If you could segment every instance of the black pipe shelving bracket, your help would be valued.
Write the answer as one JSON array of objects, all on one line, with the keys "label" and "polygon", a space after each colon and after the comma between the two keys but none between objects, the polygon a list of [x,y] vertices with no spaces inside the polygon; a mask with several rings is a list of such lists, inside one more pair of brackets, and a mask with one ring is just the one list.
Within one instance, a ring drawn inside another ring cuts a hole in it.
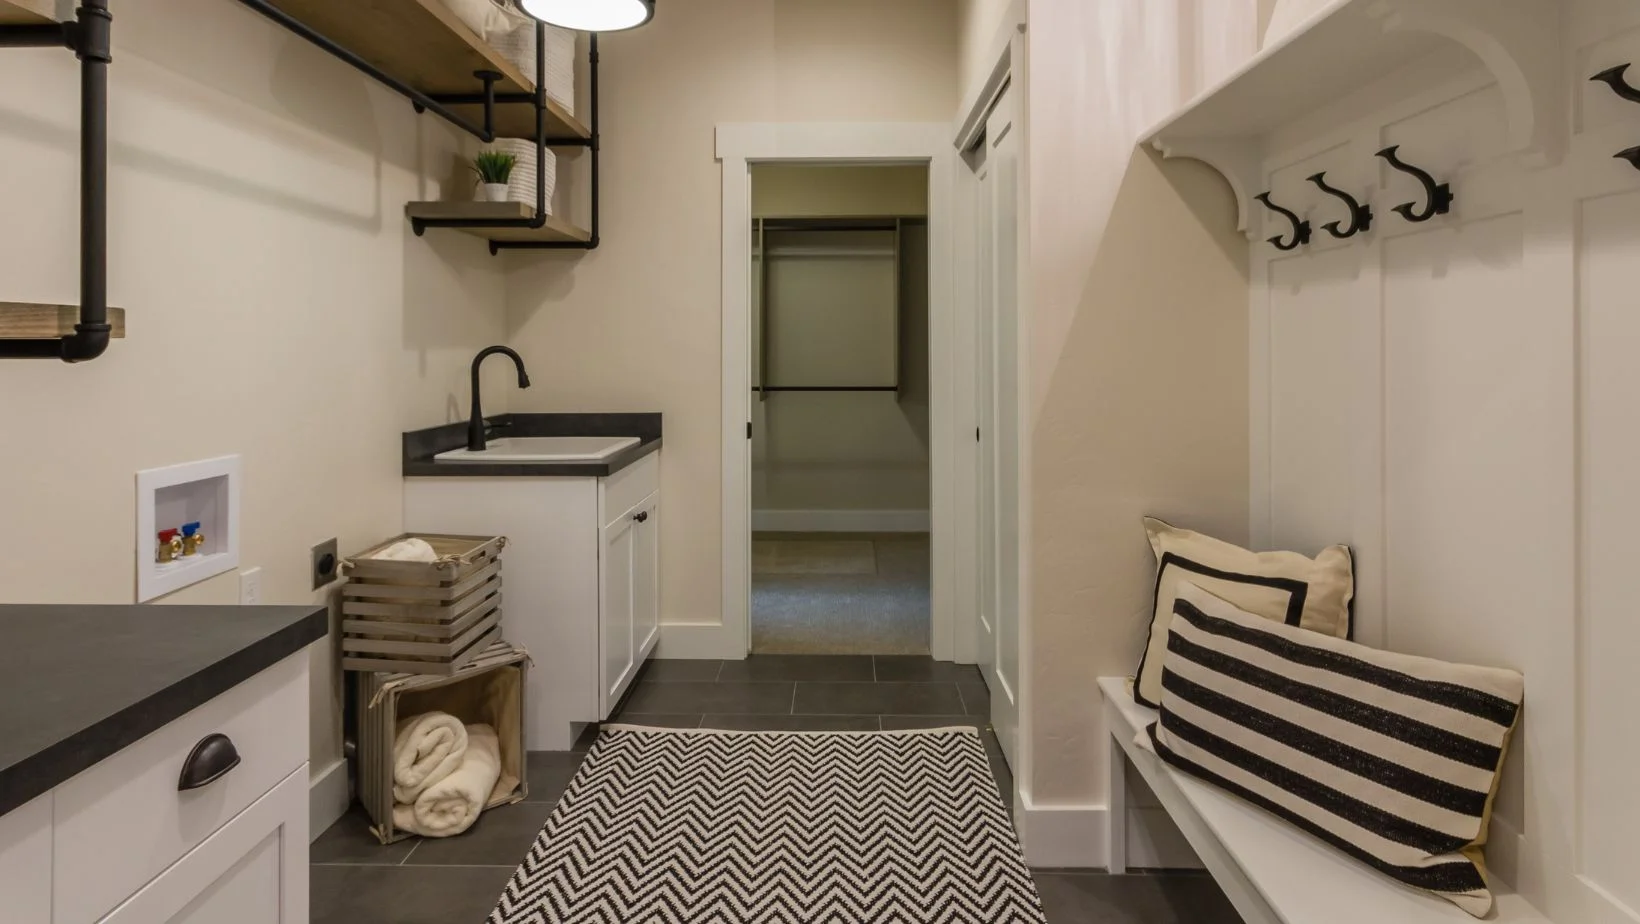
[{"label": "black pipe shelving bracket", "polygon": [[[588,241],[519,241],[489,240],[489,249],[492,257],[507,249],[565,250],[595,251],[600,246],[600,151],[601,145],[599,79],[600,57],[597,32],[589,34],[588,67],[590,116],[589,137],[585,139],[574,139],[573,144],[586,147],[590,152],[590,220]],[[538,151],[542,151],[550,143],[544,136],[542,117],[546,107],[545,83],[544,24],[537,24],[537,75],[535,99],[537,111]],[[539,169],[538,158],[536,216],[521,225],[496,224],[502,226],[525,227],[539,230],[547,221],[544,191],[544,171]]]},{"label": "black pipe shelving bracket", "polygon": [[107,69],[111,61],[112,18],[105,0],[80,0],[75,20],[54,24],[22,24],[0,25],[0,47],[63,47],[73,51],[81,64],[80,219],[80,306],[73,334],[52,338],[0,339],[0,358],[55,358],[72,363],[92,360],[105,353],[114,332],[107,313]]},{"label": "black pipe shelving bracket", "polygon": [[[243,4],[410,100],[417,113],[432,113],[488,144],[496,139],[495,110],[498,105],[527,105],[534,108],[534,139],[541,162],[547,147],[583,147],[591,149],[591,229],[587,241],[489,241],[491,255],[503,249],[566,249],[591,250],[599,247],[600,196],[598,67],[599,57],[596,33],[589,38],[589,71],[591,118],[589,137],[547,137],[547,116],[545,23],[537,22],[534,92],[496,92],[495,85],[504,75],[484,69],[473,72],[482,89],[469,93],[426,93],[395,77],[267,0],[238,0]],[[545,172],[537,169],[535,216],[527,218],[410,218],[413,232],[419,236],[431,227],[541,230],[549,220],[545,192]],[[484,122],[479,125],[451,109],[455,105],[482,105]]]}]

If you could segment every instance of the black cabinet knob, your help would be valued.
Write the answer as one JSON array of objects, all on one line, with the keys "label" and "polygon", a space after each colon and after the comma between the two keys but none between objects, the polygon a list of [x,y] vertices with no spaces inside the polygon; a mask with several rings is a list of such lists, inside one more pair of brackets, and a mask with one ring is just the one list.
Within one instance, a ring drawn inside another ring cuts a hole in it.
[{"label": "black cabinet knob", "polygon": [[178,791],[186,791],[204,787],[219,779],[239,765],[241,758],[231,740],[224,734],[212,733],[199,741],[190,752],[183,765],[178,785]]},{"label": "black cabinet knob", "polygon": [[641,523],[648,521],[650,515],[648,511],[644,511],[634,515],[634,521]]}]

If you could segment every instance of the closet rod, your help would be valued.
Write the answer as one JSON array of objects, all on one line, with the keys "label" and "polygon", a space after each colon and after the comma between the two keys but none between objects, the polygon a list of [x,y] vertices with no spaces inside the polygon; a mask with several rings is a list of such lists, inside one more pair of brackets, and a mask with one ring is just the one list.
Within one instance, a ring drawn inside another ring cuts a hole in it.
[{"label": "closet rod", "polygon": [[818,393],[841,392],[896,392],[900,390],[897,386],[754,386],[753,391],[766,393],[787,392],[813,392]]}]

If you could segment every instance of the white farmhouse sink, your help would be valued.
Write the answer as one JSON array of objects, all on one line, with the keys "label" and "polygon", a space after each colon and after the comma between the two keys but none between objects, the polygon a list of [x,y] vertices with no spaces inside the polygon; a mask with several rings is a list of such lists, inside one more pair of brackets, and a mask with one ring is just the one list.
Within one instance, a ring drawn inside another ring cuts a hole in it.
[{"label": "white farmhouse sink", "polygon": [[435,462],[494,463],[531,463],[594,462],[603,461],[641,442],[638,437],[604,437],[569,436],[561,437],[501,438],[488,441],[487,450],[476,452],[462,448],[438,454],[434,457]]}]

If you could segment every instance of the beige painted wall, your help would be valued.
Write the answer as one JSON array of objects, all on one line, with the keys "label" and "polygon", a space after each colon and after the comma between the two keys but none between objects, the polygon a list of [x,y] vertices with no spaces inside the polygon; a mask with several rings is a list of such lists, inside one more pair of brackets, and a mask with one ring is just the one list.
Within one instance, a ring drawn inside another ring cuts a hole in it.
[{"label": "beige painted wall", "polygon": [[[110,296],[129,311],[130,335],[93,363],[0,361],[0,519],[19,536],[0,557],[0,601],[130,603],[134,595],[134,472],[234,452],[244,456],[243,566],[262,566],[265,603],[306,603],[324,599],[307,589],[308,548],[331,535],[349,552],[401,529],[400,431],[465,417],[467,363],[477,348],[504,337],[503,275],[480,241],[457,234],[412,235],[401,213],[406,200],[437,195],[427,176],[449,176],[455,137],[429,116],[236,4],[205,0],[116,5],[110,122]],[[0,58],[0,300],[77,302],[78,74],[72,55],[60,50],[11,50]],[[329,645],[316,647],[312,765],[320,771],[340,756],[339,702]],[[195,604],[237,602],[238,578],[228,573],[162,601]],[[505,409],[511,388],[498,368],[488,390],[491,408]]]},{"label": "beige painted wall", "polygon": [[721,619],[721,170],[715,159],[714,128],[721,121],[925,121],[949,119],[957,106],[956,6],[947,0],[692,0],[673,4],[644,29],[608,36],[603,43],[603,247],[586,255],[508,254],[507,294],[510,341],[530,361],[535,387],[514,401],[515,411],[661,411],[666,419],[662,483],[668,508],[663,527],[662,620],[713,624]]},{"label": "beige painted wall", "polygon": [[1030,5],[1028,154],[1030,187],[1031,303],[1030,649],[1031,793],[1037,805],[1098,805],[1105,797],[1097,676],[1132,673],[1154,568],[1138,519],[1148,513],[1170,516],[1236,540],[1245,538],[1247,510],[1246,240],[1235,231],[1236,211],[1227,186],[1205,166],[1183,160],[1161,165],[1149,151],[1135,152],[1138,134],[1177,107],[1184,42],[1159,5],[1140,0],[1075,5],[1037,0]]}]

